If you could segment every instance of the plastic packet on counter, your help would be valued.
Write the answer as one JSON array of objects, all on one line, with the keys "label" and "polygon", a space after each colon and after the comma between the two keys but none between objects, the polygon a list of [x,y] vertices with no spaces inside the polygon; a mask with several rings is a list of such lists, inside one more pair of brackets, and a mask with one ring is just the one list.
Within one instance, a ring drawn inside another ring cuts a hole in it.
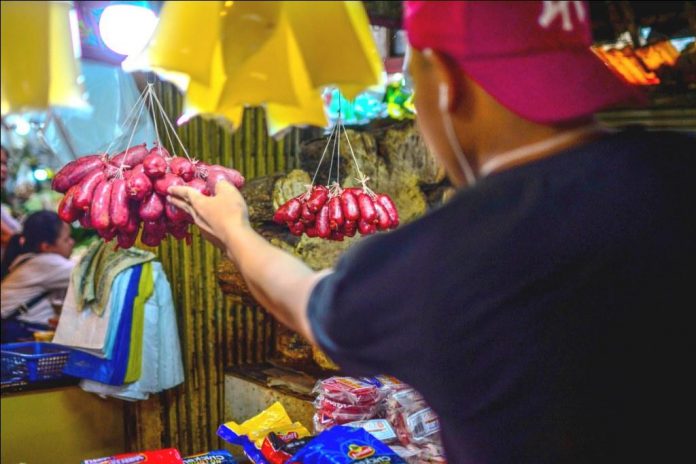
[{"label": "plastic packet on counter", "polygon": [[182,458],[184,464],[236,464],[237,462],[231,454],[225,450],[216,450],[205,453],[202,453]]},{"label": "plastic packet on counter", "polygon": [[122,454],[112,456],[93,459],[82,460],[82,464],[136,464],[140,463],[157,464],[183,464],[183,461],[177,449],[173,448]]},{"label": "plastic packet on counter", "polygon": [[391,424],[385,419],[374,419],[370,420],[358,421],[345,424],[347,426],[361,428],[371,434],[382,442],[388,444],[398,443],[398,438]]},{"label": "plastic packet on counter", "polygon": [[294,439],[287,436],[280,436],[271,431],[265,438],[261,447],[261,451],[264,457],[272,464],[284,464],[295,454],[314,438],[310,436]]},{"label": "plastic packet on counter", "polygon": [[354,405],[375,404],[382,400],[383,395],[380,391],[378,386],[367,381],[350,377],[330,377],[330,378],[318,381],[313,391],[317,394],[337,402]]},{"label": "plastic packet on counter", "polygon": [[400,457],[389,447],[361,428],[335,426],[317,436],[306,445],[287,462],[291,464],[347,464],[358,461],[362,464],[388,463],[395,464],[406,464],[404,460]]},{"label": "plastic packet on counter", "polygon": [[293,438],[300,438],[310,435],[309,431],[299,422],[292,422],[281,403],[277,402],[257,415],[240,424],[233,421],[228,422],[220,426],[216,434],[229,443],[242,447],[247,457],[256,464],[267,464],[268,462],[260,451],[265,437],[271,432]]},{"label": "plastic packet on counter", "polygon": [[399,439],[403,445],[407,445],[411,443],[421,444],[425,444],[431,441],[431,436],[436,435],[433,439],[439,442],[439,421],[436,415],[423,399],[418,392],[411,388],[407,388],[398,391],[388,397],[387,402],[386,414],[387,418],[396,431]]}]

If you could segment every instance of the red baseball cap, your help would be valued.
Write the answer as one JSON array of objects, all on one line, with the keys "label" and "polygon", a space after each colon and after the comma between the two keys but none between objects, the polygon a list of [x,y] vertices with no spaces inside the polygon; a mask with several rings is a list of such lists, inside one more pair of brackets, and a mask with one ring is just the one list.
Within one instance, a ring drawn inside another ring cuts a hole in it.
[{"label": "red baseball cap", "polygon": [[405,1],[404,21],[411,46],[419,50],[429,48],[446,54],[456,61],[467,75],[504,106],[526,119],[540,123],[556,123],[580,118],[609,107],[621,104],[645,104],[647,98],[639,89],[629,84],[607,67],[591,50],[592,39],[588,3],[580,1]]}]

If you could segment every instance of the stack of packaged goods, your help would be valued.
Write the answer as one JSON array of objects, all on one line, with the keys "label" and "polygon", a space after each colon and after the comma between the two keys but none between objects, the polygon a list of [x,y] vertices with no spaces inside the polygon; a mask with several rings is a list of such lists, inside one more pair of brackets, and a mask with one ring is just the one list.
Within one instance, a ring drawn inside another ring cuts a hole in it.
[{"label": "stack of packaged goods", "polygon": [[370,378],[332,377],[318,382],[314,391],[316,393],[314,422],[315,432],[319,433],[339,425],[362,428],[387,445],[408,463],[446,462],[443,449],[438,418],[419,393],[411,387],[392,377],[386,376],[378,376]]},{"label": "stack of packaged goods", "polygon": [[376,384],[361,380],[347,377],[332,377],[317,383],[314,392],[317,396],[315,402],[316,412],[314,416],[314,430],[318,433],[335,426],[379,417],[383,406],[384,390],[379,388]]},{"label": "stack of packaged goods", "polygon": [[236,464],[237,462],[229,452],[225,450],[217,450],[198,454],[182,458],[178,450],[174,448],[167,448],[158,450],[129,453],[93,459],[82,460],[82,464],[127,464],[140,463],[163,464]]}]

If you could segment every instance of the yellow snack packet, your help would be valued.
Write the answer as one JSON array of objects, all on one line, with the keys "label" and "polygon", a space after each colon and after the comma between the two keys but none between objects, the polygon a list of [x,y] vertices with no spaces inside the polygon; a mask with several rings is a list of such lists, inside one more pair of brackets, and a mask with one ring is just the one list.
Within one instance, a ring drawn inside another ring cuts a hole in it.
[{"label": "yellow snack packet", "polygon": [[256,447],[260,449],[266,436],[271,432],[273,432],[277,435],[283,438],[290,436],[292,440],[309,436],[310,434],[308,430],[299,422],[295,422],[289,425],[281,426],[253,432],[247,436],[253,442]]},{"label": "yellow snack packet", "polygon": [[[281,436],[293,435],[293,439],[305,437],[310,435],[309,430],[299,422],[292,422],[284,408],[280,402],[276,402],[268,408],[257,415],[240,424],[232,421],[226,423],[220,428],[226,428],[232,431],[237,436],[246,436],[256,447],[260,449],[266,436],[271,432]],[[227,439],[223,431],[222,439]]]},{"label": "yellow snack packet", "polygon": [[251,434],[275,427],[289,426],[293,423],[284,408],[280,402],[276,402],[260,413],[241,424],[231,421],[223,424],[237,435],[246,435],[253,441]]}]

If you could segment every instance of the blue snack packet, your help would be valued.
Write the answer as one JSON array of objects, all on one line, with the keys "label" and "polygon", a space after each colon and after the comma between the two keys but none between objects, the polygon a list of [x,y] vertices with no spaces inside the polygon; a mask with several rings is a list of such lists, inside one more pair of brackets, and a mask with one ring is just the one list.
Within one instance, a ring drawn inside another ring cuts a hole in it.
[{"label": "blue snack packet", "polygon": [[217,429],[217,435],[229,443],[242,447],[245,454],[253,464],[271,464],[265,458],[261,452],[247,436],[237,434],[231,429],[223,424]]},{"label": "blue snack packet", "polygon": [[396,464],[406,464],[406,462],[389,447],[361,428],[335,426],[318,435],[289,460],[286,464],[348,464],[352,463],[369,464],[385,463]]},{"label": "blue snack packet", "polygon": [[215,450],[206,453],[202,453],[182,458],[184,463],[185,464],[236,464],[237,462],[231,454],[225,450]]}]

